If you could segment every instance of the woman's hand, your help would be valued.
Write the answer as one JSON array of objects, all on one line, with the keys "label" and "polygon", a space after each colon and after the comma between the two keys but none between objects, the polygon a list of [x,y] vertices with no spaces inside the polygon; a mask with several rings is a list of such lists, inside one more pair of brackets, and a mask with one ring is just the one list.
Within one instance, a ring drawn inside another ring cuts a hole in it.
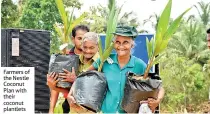
[{"label": "woman's hand", "polygon": [[75,81],[76,77],[75,71],[73,66],[72,68],[72,72],[69,71],[65,69],[63,69],[64,73],[59,73],[59,78],[63,78],[62,82],[63,81],[73,83]]},{"label": "woman's hand", "polygon": [[148,105],[154,114],[156,107],[158,107],[158,106],[160,102],[161,101],[157,99],[157,100],[152,98],[148,98]]}]

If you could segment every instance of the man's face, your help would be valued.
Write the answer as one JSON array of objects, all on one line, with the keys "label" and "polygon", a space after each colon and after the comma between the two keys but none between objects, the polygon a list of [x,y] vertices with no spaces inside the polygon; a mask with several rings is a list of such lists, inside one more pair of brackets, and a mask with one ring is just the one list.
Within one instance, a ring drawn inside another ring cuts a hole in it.
[{"label": "man's face", "polygon": [[78,48],[76,49],[81,50],[81,42],[84,35],[87,31],[79,29],[76,31],[76,33],[75,37],[72,38],[73,43],[75,44],[75,48]]},{"label": "man's face", "polygon": [[89,59],[93,57],[98,51],[98,43],[97,45],[96,41],[87,40],[89,41],[84,41],[82,45],[82,49],[84,57],[87,59]]},{"label": "man's face", "polygon": [[207,36],[207,45],[210,50],[210,33],[208,33]]}]

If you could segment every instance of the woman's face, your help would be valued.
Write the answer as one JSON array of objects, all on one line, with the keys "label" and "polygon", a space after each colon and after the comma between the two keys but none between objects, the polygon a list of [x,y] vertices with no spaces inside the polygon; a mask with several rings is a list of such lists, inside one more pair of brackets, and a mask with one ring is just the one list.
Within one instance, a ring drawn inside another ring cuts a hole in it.
[{"label": "woman's face", "polygon": [[91,59],[98,51],[98,45],[95,41],[87,40],[88,41],[84,41],[82,45],[82,49],[84,57],[88,59]]},{"label": "woman's face", "polygon": [[129,37],[125,36],[116,35],[115,37],[114,46],[115,49],[119,57],[120,56],[125,56],[130,55],[131,49],[133,46],[133,39]]}]

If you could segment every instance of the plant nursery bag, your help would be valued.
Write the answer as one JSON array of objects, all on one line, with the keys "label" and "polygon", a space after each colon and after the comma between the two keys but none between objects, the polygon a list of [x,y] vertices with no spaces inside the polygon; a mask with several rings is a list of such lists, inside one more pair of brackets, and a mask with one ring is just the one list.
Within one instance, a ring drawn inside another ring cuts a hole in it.
[{"label": "plant nursery bag", "polygon": [[107,82],[105,77],[103,73],[96,71],[88,71],[80,74],[77,78],[74,83],[75,83],[73,93],[73,95],[77,103],[78,104],[94,112],[99,112],[101,109],[102,103],[106,94],[107,88]]},{"label": "plant nursery bag", "polygon": [[[52,54],[50,59],[49,68],[49,73],[54,72],[58,73],[62,73],[65,72],[61,69],[65,69],[71,72],[72,71],[72,67],[74,67],[76,74],[77,74],[79,67],[79,56],[77,55],[66,55],[56,54]],[[57,86],[57,87],[66,88],[70,88],[72,84],[73,83],[67,82],[58,81]],[[63,80],[63,78],[58,78],[59,80]]]},{"label": "plant nursery bag", "polygon": [[148,98],[152,98],[156,99],[159,91],[159,89],[162,85],[162,81],[159,76],[158,76],[153,73],[149,73],[149,78],[144,80],[137,80],[131,77],[136,76],[138,76],[131,72],[130,72],[128,73],[127,74],[127,79],[124,90],[124,96],[122,101],[121,106],[127,113],[138,113],[140,104],[140,101],[147,100]]}]

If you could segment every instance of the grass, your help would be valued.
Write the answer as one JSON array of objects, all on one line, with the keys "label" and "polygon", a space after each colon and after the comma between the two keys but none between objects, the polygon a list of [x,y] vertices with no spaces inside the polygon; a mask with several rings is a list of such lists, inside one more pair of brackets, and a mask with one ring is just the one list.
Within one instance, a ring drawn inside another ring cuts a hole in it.
[{"label": "grass", "polygon": [[54,113],[59,114],[63,114],[63,112],[62,105],[65,99],[61,96],[59,96],[59,97],[54,110]]}]

